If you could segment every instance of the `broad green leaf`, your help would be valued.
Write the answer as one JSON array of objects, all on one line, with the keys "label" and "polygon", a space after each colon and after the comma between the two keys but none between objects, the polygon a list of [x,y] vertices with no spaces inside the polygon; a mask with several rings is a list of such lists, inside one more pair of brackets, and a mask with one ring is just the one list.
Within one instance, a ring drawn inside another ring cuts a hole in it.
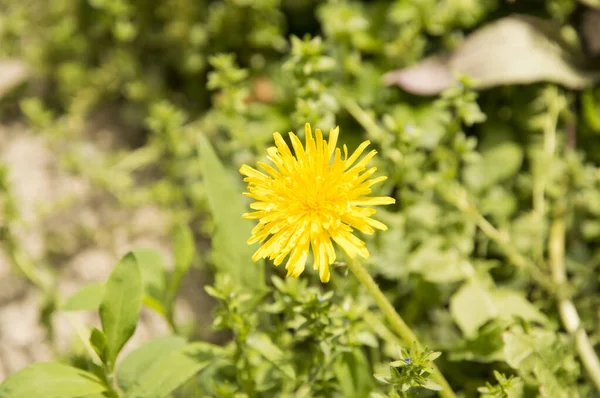
[{"label": "broad green leaf", "polygon": [[91,345],[94,350],[98,355],[103,362],[107,361],[106,360],[106,337],[102,331],[96,328],[93,328],[91,334],[89,341]]},{"label": "broad green leaf", "polygon": [[528,321],[544,324],[548,321],[545,315],[543,314],[524,297],[523,293],[513,290],[512,289],[500,289],[496,289],[493,294],[493,299],[499,313],[505,317],[516,316],[524,319]]},{"label": "broad green leaf", "polygon": [[354,350],[350,352],[345,352],[339,355],[334,363],[333,370],[340,384],[340,387],[344,397],[368,397],[373,387],[373,383],[371,375],[371,369],[363,353],[359,350]]},{"label": "broad green leaf", "polygon": [[194,239],[191,229],[186,225],[181,225],[175,231],[173,241],[173,246],[175,261],[175,272],[181,275],[185,274],[191,265],[195,252],[195,246]]},{"label": "broad green leaf", "polygon": [[515,369],[519,369],[521,363],[529,358],[535,351],[533,345],[526,335],[521,333],[505,332],[503,336],[504,344],[504,353],[506,362]]},{"label": "broad green leaf", "polygon": [[424,95],[438,94],[456,83],[456,76],[465,75],[472,79],[474,86],[478,88],[487,88],[501,85],[524,84],[545,81],[562,85],[572,89],[579,89],[589,86],[600,77],[598,69],[592,70],[579,46],[571,41],[565,40],[561,35],[561,27],[553,21],[530,16],[509,16],[484,26],[467,37],[463,43],[452,54],[435,55],[412,67],[387,73],[383,78],[387,85],[395,84],[412,93]]},{"label": "broad green leaf", "polygon": [[209,142],[204,136],[200,134],[199,143],[199,158],[203,173],[205,187],[210,209],[215,221],[216,229],[213,235],[213,260],[218,270],[233,276],[237,282],[247,288],[259,289],[264,286],[264,263],[261,261],[254,263],[251,258],[255,249],[245,243],[251,235],[252,223],[242,218],[242,214],[248,211],[242,196],[242,190],[231,176],[218,158]]},{"label": "broad green leaf", "polygon": [[279,347],[272,343],[271,339],[266,334],[260,333],[256,333],[247,337],[246,343],[249,347],[257,352],[280,370],[285,375],[291,379],[295,379],[295,373],[293,367],[285,361],[284,352]]},{"label": "broad green leaf", "polygon": [[67,311],[76,311],[97,310],[99,307],[103,297],[105,287],[104,283],[93,283],[85,286],[68,298],[62,306],[62,310]]},{"label": "broad green leaf", "polygon": [[0,386],[0,397],[5,398],[32,398],[36,397],[51,398],[62,398],[79,397],[90,395],[107,391],[107,388],[97,376],[91,373],[64,364],[48,362],[36,363],[8,376]]},{"label": "broad green leaf", "polygon": [[435,283],[451,283],[463,280],[472,272],[472,266],[467,259],[456,250],[450,251],[441,249],[440,246],[442,242],[437,239],[432,239],[426,243],[410,255],[407,265],[410,271],[422,275],[425,280]]},{"label": "broad green leaf", "polygon": [[117,380],[122,389],[127,390],[146,372],[150,371],[151,368],[160,364],[160,359],[185,346],[186,342],[184,338],[177,336],[167,336],[153,339],[130,353],[119,362],[117,373]]},{"label": "broad green leaf", "polygon": [[136,258],[133,253],[128,253],[118,262],[106,283],[105,294],[99,310],[103,331],[106,337],[106,358],[108,365],[113,367],[118,354],[124,345],[133,334],[136,328],[142,301],[142,284],[140,272]]},{"label": "broad green leaf", "polygon": [[476,337],[480,327],[490,320],[498,318],[509,319],[515,316],[520,317],[526,320],[544,323],[547,321],[546,317],[538,310],[518,292],[508,289],[487,288],[480,282],[476,280],[471,280],[463,285],[452,297],[450,301],[450,311],[455,321],[466,337],[470,339]]},{"label": "broad green leaf", "polygon": [[142,372],[133,383],[126,392],[125,398],[136,398],[140,397],[149,398],[160,398],[165,397],[182,385],[190,378],[197,373],[208,366],[216,359],[223,355],[222,348],[203,342],[194,342],[168,354],[156,358],[151,367]]},{"label": "broad green leaf", "polygon": [[143,290],[143,303],[154,310],[159,313],[164,313],[164,303],[166,291],[166,266],[162,255],[156,249],[139,249],[132,251],[138,263],[142,280]]}]

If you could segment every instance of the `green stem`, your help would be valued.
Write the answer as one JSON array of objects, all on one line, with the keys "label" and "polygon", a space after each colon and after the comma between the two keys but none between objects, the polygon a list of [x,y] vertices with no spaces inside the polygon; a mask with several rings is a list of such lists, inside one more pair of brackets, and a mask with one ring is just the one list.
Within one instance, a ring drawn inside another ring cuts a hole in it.
[{"label": "green stem", "polygon": [[469,206],[469,208],[464,210],[475,218],[476,225],[482,230],[484,234],[498,245],[506,254],[510,262],[522,269],[527,270],[533,279],[542,287],[547,291],[552,293],[556,287],[536,264],[528,258],[522,255],[511,243],[508,237],[497,229],[474,207]]},{"label": "green stem", "polygon": [[[589,376],[595,385],[597,390],[600,392],[600,361],[591,342],[585,330],[581,325],[579,316],[576,308],[574,304],[570,299],[560,298],[558,301],[558,306],[561,319],[565,328],[575,339],[576,348],[583,364]],[[564,215],[560,214],[554,221],[551,226],[550,232],[549,253],[549,261],[553,279],[557,285],[563,285],[566,281],[566,270],[564,261],[565,255],[565,241],[566,229]]]},{"label": "green stem", "polygon": [[[404,321],[367,271],[356,258],[354,259],[348,259],[348,266],[350,270],[369,293],[385,316],[390,324],[392,330],[408,345],[415,343],[420,350],[423,347],[410,327]],[[439,393],[442,398],[455,398],[456,396],[454,392],[436,365],[432,363],[433,369],[432,375],[435,382],[443,388]]]},{"label": "green stem", "polygon": [[369,137],[379,141],[386,136],[386,133],[368,113],[360,107],[358,103],[352,99],[343,96],[339,96],[339,99],[342,105],[346,110],[367,132]]}]

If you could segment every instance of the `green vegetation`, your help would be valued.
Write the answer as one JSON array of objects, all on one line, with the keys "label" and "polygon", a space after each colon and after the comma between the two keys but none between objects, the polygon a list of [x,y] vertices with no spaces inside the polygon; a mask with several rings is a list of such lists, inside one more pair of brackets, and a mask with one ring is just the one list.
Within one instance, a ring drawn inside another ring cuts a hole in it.
[{"label": "green vegetation", "polygon": [[[450,0],[334,1],[294,0],[0,0],[0,116],[3,124],[24,123],[57,155],[64,171],[84,179],[128,211],[150,205],[169,214],[165,234],[172,236],[172,261],[155,248],[124,251],[107,280],[81,287],[68,297],[59,290],[61,254],[72,249],[58,232],[42,261],[30,255],[18,230],[23,224],[7,161],[0,164],[0,245],[14,272],[40,293],[40,320],[53,340],[53,319],[62,313],[99,313],[100,324],[79,332],[80,343],[51,362],[36,363],[8,376],[0,385],[0,398],[69,397],[155,398],[168,397],[425,397],[438,395],[433,361],[455,392],[442,388],[445,397],[600,397],[600,103],[600,42],[597,32],[600,4],[597,0],[481,1]],[[302,137],[305,122],[324,131],[340,126],[339,144],[352,150],[366,139],[380,152],[372,163],[389,179],[373,188],[373,196],[394,196],[396,204],[379,208],[375,217],[388,226],[388,231],[363,236],[372,255],[362,264],[422,344],[406,345],[374,300],[342,260],[331,268],[331,281],[324,285],[310,267],[297,279],[284,279],[284,269],[250,259],[257,246],[246,245],[254,223],[240,217],[248,208],[239,168],[264,160],[274,132],[294,131]],[[176,301],[183,281],[194,270],[209,280],[205,290],[213,299],[212,335],[177,313]],[[142,308],[158,313],[170,332],[121,353],[136,330]],[[120,144],[91,157],[85,149],[95,133],[97,120],[109,121]],[[46,203],[49,214],[70,203]]]}]

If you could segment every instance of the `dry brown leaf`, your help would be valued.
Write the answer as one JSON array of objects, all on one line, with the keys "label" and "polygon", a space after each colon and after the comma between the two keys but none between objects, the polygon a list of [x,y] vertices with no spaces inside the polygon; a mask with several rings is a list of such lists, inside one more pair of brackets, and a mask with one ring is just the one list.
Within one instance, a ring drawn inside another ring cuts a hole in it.
[{"label": "dry brown leaf", "polygon": [[383,78],[384,84],[389,85],[395,84],[409,92],[422,95],[431,95],[439,93],[453,84],[457,76],[464,75],[472,79],[475,88],[487,88],[495,86],[513,84],[525,84],[542,81],[553,82],[574,89],[580,89],[590,85],[599,76],[600,70],[591,71],[586,64],[586,60],[580,48],[563,40],[560,34],[560,27],[553,22],[530,16],[511,16],[487,25],[468,36],[460,47],[449,55],[435,55],[412,67],[387,73]]}]

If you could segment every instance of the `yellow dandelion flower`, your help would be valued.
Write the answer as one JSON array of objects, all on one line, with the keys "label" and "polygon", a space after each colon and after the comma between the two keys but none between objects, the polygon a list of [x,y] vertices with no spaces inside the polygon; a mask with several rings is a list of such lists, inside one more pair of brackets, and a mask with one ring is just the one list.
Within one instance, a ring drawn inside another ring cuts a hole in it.
[{"label": "yellow dandelion flower", "polygon": [[324,140],[322,130],[316,129],[314,138],[309,124],[305,124],[306,143],[304,147],[296,134],[289,133],[294,155],[280,133],[274,133],[275,147],[267,148],[268,158],[275,167],[258,161],[264,173],[244,164],[240,170],[248,184],[248,192],[243,194],[257,201],[249,206],[256,211],[242,215],[246,219],[258,221],[247,244],[259,242],[263,245],[252,256],[253,261],[268,257],[278,266],[289,255],[286,265],[287,276],[297,277],[303,272],[311,248],[314,260],[313,269],[318,270],[322,282],[328,282],[330,278],[329,266],[335,261],[336,255],[333,242],[337,243],[351,259],[358,255],[367,258],[369,254],[364,242],[353,234],[354,228],[366,234],[374,234],[374,229],[387,230],[384,224],[370,217],[376,213],[376,209],[361,207],[396,203],[392,197],[368,197],[374,184],[384,181],[386,176],[369,179],[376,171],[376,167],[365,169],[377,151],[372,150],[360,160],[357,160],[371,142],[365,140],[349,158],[347,147],[343,145],[344,155],[342,160],[341,150],[336,146],[340,128],[330,130],[329,141]]}]

